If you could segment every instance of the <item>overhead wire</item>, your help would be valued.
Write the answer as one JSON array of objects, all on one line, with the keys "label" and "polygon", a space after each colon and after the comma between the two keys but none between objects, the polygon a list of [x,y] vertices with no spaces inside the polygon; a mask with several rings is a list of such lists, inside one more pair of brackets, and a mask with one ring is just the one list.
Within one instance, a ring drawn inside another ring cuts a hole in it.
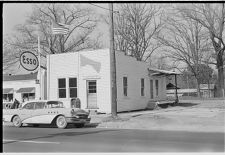
[{"label": "overhead wire", "polygon": [[[102,7],[98,5],[92,3],[88,3],[90,4],[97,7],[110,11],[113,11],[109,9],[108,9],[104,7]],[[119,15],[119,11],[114,11],[112,12],[114,13],[118,13]]]}]

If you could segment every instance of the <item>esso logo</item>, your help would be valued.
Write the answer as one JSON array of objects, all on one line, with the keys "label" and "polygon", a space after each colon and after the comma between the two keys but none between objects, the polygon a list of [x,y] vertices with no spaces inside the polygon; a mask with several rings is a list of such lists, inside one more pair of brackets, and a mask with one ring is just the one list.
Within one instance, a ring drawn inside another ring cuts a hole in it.
[{"label": "esso logo", "polygon": [[39,65],[38,59],[35,54],[31,53],[33,52],[25,51],[27,52],[23,52],[20,57],[20,63],[23,68],[29,71],[34,71]]}]

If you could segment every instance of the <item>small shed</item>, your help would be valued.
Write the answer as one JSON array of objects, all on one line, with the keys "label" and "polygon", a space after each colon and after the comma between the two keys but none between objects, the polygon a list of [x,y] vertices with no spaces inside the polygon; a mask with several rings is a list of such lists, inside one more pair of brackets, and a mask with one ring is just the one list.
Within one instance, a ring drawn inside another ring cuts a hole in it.
[{"label": "small shed", "polygon": [[200,92],[202,97],[207,98],[211,98],[215,96],[214,93],[215,95],[215,84],[200,84]]}]

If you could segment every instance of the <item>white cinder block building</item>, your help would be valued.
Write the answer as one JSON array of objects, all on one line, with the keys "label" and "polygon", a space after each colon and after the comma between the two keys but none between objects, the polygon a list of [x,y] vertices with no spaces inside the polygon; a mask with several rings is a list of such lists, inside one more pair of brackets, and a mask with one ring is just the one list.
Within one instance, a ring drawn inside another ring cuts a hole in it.
[{"label": "white cinder block building", "polygon": [[[64,102],[66,107],[71,107],[70,99],[77,97],[81,99],[81,108],[86,109],[96,110],[99,112],[111,113],[111,88],[110,65],[110,53],[109,49],[100,49],[102,50],[88,51],[83,51],[71,53],[56,54],[47,56],[47,87],[48,99],[58,99]],[[122,52],[116,52],[117,96],[117,102],[118,112],[142,109],[145,109],[149,100],[161,99],[166,97],[166,79],[164,75],[160,76],[152,76],[150,75],[147,63],[138,61],[134,58],[126,55]]]}]

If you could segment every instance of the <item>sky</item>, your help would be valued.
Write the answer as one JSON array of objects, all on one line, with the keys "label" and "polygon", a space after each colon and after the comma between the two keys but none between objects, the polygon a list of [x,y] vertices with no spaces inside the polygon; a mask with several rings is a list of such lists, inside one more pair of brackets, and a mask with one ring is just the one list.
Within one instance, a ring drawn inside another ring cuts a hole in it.
[{"label": "sky", "polygon": [[[32,13],[32,5],[35,3],[5,3],[3,6],[3,35],[16,33],[15,32],[14,27],[19,24],[23,24],[25,22],[27,14],[28,16],[31,11]],[[105,23],[101,22],[100,22],[93,33],[94,36],[100,32],[104,32],[102,38],[103,38],[102,41],[103,41],[105,46],[109,46],[109,43],[105,41],[107,40],[104,38],[107,38],[109,33],[108,27]],[[86,3],[82,5],[84,5],[93,9],[99,14],[105,14],[109,11],[95,6],[88,3]],[[105,4],[99,3],[96,5],[106,8],[108,8],[108,4]]]},{"label": "sky", "polygon": [[[4,3],[3,6],[3,36],[14,34],[16,33],[15,28],[15,26],[19,24],[23,24],[27,18],[27,14],[28,16],[32,11],[32,5],[35,3]],[[95,30],[92,34],[92,37],[98,36],[98,33],[102,33],[102,35],[100,39],[102,43],[104,48],[110,47],[109,46],[109,27],[102,21],[100,22],[99,22]],[[86,4],[82,4],[95,10],[99,15],[103,15],[109,13],[109,11],[108,10],[97,7],[88,3],[84,3]],[[18,68],[16,71],[10,71],[14,74],[25,74],[26,72],[26,70],[21,67],[15,67]],[[106,8],[108,8],[108,4],[106,3],[102,4],[102,3],[95,4],[97,5]]]}]

